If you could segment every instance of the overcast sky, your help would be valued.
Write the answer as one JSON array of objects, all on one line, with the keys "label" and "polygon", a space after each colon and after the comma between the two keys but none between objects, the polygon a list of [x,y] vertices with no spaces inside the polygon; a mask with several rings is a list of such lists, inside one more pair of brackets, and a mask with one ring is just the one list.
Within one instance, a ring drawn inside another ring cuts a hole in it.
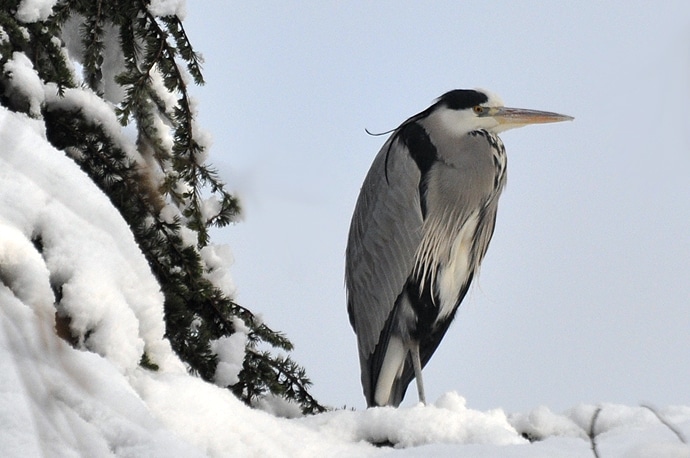
[{"label": "overcast sky", "polygon": [[[237,302],[261,314],[272,328],[283,330],[297,347],[293,354],[314,382],[313,393],[326,405],[363,408],[355,337],[347,319],[343,278],[345,249],[350,219],[363,178],[385,138],[367,136],[364,128],[377,133],[391,129],[450,89],[484,87],[499,94],[508,106],[554,111],[574,116],[575,122],[528,127],[502,134],[508,156],[508,184],[501,199],[496,230],[478,281],[463,303],[455,321],[424,372],[428,399],[433,401],[446,391],[457,390],[472,408],[524,411],[544,404],[557,412],[583,402],[686,404],[690,403],[690,77],[690,6],[685,2],[391,2],[232,2],[187,2],[186,29],[196,49],[204,54],[206,86],[194,89],[201,124],[215,140],[209,159],[244,203],[245,221],[215,234],[215,242],[230,244],[237,260],[232,271],[238,288]],[[416,391],[411,388],[404,404],[416,403]]]}]

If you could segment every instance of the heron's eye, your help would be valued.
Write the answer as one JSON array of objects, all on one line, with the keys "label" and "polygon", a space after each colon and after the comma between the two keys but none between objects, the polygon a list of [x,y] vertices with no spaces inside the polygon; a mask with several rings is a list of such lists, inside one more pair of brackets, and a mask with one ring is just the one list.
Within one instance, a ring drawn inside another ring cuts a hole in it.
[{"label": "heron's eye", "polygon": [[473,107],[473,110],[475,114],[482,114],[484,111],[484,107],[483,107],[479,105]]}]

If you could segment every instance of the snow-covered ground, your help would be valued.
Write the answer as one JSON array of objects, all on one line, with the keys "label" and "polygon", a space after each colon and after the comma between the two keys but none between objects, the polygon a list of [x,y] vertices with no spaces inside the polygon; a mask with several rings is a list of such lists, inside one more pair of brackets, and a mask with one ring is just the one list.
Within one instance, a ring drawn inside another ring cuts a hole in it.
[{"label": "snow-covered ground", "polygon": [[[127,226],[105,196],[71,160],[48,144],[40,123],[0,107],[0,449],[2,457],[123,456],[139,457],[248,456],[453,456],[574,457],[594,456],[589,432],[598,407],[594,435],[599,456],[657,456],[690,457],[690,447],[682,441],[690,435],[690,406],[664,407],[656,411],[640,406],[580,405],[560,414],[545,407],[536,407],[532,412],[508,414],[500,409],[483,412],[471,409],[458,393],[448,392],[431,405],[397,409],[379,408],[363,411],[337,410],[311,417],[287,419],[243,405],[226,390],[189,375],[163,336],[163,297]],[[54,293],[59,288],[74,329],[89,330],[78,350],[56,335]],[[266,410],[283,415],[294,413],[294,406],[265,401]],[[161,369],[155,372],[138,366],[144,351]]]}]

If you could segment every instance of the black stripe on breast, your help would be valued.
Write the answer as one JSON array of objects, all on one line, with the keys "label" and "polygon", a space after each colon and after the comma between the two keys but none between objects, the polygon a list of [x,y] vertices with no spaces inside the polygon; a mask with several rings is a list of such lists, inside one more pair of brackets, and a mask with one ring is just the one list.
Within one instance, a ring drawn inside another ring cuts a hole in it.
[{"label": "black stripe on breast", "polygon": [[419,184],[420,202],[423,217],[426,217],[426,209],[427,174],[438,157],[436,148],[431,141],[428,134],[424,128],[416,122],[412,122],[403,126],[398,133],[398,138],[407,148],[411,157],[415,162],[420,171],[421,175]]}]

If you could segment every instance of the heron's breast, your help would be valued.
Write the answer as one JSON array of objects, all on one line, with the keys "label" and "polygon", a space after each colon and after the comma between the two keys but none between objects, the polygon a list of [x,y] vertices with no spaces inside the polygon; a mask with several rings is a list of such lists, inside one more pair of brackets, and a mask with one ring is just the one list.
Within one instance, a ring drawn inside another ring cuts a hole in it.
[{"label": "heron's breast", "polygon": [[446,263],[439,268],[436,279],[436,290],[440,301],[437,321],[441,321],[447,318],[453,311],[457,304],[461,290],[465,287],[475,266],[475,261],[473,257],[473,241],[479,219],[478,213],[474,212],[467,219],[455,237],[450,247]]}]

